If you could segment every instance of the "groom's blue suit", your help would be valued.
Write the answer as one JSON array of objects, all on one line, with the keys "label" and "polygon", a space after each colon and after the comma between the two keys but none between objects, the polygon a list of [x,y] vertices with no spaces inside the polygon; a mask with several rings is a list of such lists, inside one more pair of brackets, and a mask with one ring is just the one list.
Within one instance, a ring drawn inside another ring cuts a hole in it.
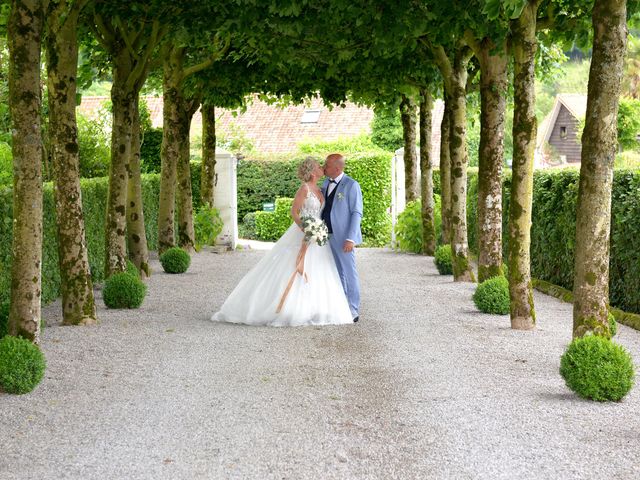
[{"label": "groom's blue suit", "polygon": [[332,233],[329,240],[332,251],[345,293],[347,297],[351,312],[354,318],[359,316],[360,294],[359,280],[355,260],[355,250],[345,254],[343,247],[345,240],[352,240],[356,246],[362,242],[362,236],[360,227],[363,210],[362,193],[359,184],[349,176],[344,175],[338,184],[328,196],[329,178],[323,183],[322,190],[325,197],[325,208],[322,216]]}]

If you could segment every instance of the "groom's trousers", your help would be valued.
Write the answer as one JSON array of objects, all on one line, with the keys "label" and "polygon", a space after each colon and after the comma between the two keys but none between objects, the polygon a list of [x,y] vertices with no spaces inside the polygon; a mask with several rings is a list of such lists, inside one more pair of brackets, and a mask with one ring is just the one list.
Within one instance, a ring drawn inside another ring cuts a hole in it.
[{"label": "groom's trousers", "polygon": [[333,255],[335,259],[337,268],[349,305],[353,318],[359,316],[360,296],[360,286],[358,273],[356,269],[355,254],[355,249],[348,253],[343,252],[344,241],[339,241],[335,235],[329,235],[329,241]]}]

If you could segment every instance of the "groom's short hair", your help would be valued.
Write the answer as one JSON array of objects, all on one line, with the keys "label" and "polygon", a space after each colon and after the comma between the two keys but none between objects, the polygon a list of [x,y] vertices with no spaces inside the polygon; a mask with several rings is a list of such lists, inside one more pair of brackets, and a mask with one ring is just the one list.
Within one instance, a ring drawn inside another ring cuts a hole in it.
[{"label": "groom's short hair", "polygon": [[345,159],[343,155],[339,153],[332,153],[327,156],[326,160],[328,161],[333,160],[338,161],[341,165],[343,168],[345,164]]}]

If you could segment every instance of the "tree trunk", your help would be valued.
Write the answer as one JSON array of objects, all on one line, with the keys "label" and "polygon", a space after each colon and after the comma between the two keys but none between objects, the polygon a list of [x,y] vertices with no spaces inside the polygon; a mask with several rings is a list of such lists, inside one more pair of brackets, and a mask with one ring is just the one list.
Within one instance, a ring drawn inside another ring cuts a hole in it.
[{"label": "tree trunk", "polygon": [[441,126],[440,165],[440,170],[441,210],[442,234],[442,244],[451,244],[451,227],[450,223],[451,203],[451,163],[450,150],[451,102],[445,91],[444,98],[444,108]]},{"label": "tree trunk", "polygon": [[403,129],[404,147],[405,185],[405,199],[406,203],[416,200],[418,196],[417,160],[416,149],[416,106],[412,100],[403,95],[400,105],[401,121]]},{"label": "tree trunk", "polygon": [[78,54],[77,31],[77,21],[79,12],[76,4],[70,12],[65,1],[51,2],[51,9],[48,14],[49,32],[47,46],[47,80],[50,123],[49,121],[50,148],[54,181],[54,191],[57,223],[59,264],[61,280],[63,323],[67,325],[88,324],[96,324],[96,310],[86,242],[80,182],[76,114],[76,83]]},{"label": "tree trunk", "polygon": [[175,214],[177,171],[180,154],[180,130],[184,124],[184,100],[182,96],[180,87],[183,61],[181,49],[172,48],[168,53],[164,55],[163,70],[163,138],[161,152],[161,173],[160,196],[158,219],[159,236],[158,240],[160,254],[175,245]]},{"label": "tree trunk", "polygon": [[530,268],[530,253],[534,154],[536,138],[535,95],[535,70],[537,1],[530,2],[525,6],[520,18],[511,21],[514,61],[514,102],[512,179],[509,218],[509,263],[508,267],[511,308],[511,328],[527,330],[535,328],[535,316]]},{"label": "tree trunk", "polygon": [[115,273],[122,272],[126,270],[126,209],[129,163],[131,155],[132,130],[134,119],[135,103],[139,94],[127,85],[127,81],[131,73],[132,64],[127,50],[123,49],[114,57],[113,80],[111,94],[113,110],[113,118],[111,152],[111,162],[109,176],[109,188],[107,200],[106,233],[106,257],[105,276],[108,277]]},{"label": "tree trunk", "polygon": [[202,104],[203,140],[202,167],[201,174],[201,186],[200,191],[202,204],[212,207],[214,203],[215,175],[216,155],[215,157],[216,144],[215,107],[212,105],[206,105]]},{"label": "tree trunk", "polygon": [[109,189],[107,198],[106,247],[106,255],[105,276],[108,277],[115,273],[121,272],[126,269],[126,206],[129,164],[131,149],[131,129],[133,121],[133,105],[134,99],[125,91],[120,91],[115,82],[112,88],[113,119],[111,151],[111,162],[109,176]]},{"label": "tree trunk", "polygon": [[486,40],[482,44],[477,56],[479,60],[481,72],[481,123],[479,157],[478,190],[478,243],[479,247],[478,268],[478,281],[481,282],[491,277],[503,275],[502,262],[502,171],[504,159],[504,134],[506,105],[508,56],[504,50],[492,55],[495,46]]},{"label": "tree trunk", "polygon": [[431,156],[432,111],[433,105],[433,100],[429,89],[422,89],[421,96],[419,125],[420,135],[420,155],[421,177],[421,189],[422,221],[423,230],[422,239],[422,248],[423,254],[433,256],[435,252],[436,244],[435,219],[434,217],[435,209],[433,190],[433,164]]},{"label": "tree trunk", "polygon": [[623,73],[627,31],[626,20],[626,0],[595,0],[592,17],[594,33],[593,50],[589,79],[587,108],[582,143],[580,181],[577,207],[573,323],[573,336],[577,337],[592,333],[608,336],[608,311],[609,251],[613,168],[617,145],[617,125],[618,103]]},{"label": "tree trunk", "polygon": [[459,281],[471,282],[475,281],[469,258],[467,234],[466,204],[467,200],[467,172],[468,160],[466,144],[466,99],[467,65],[472,53],[468,48],[464,47],[457,51],[453,62],[450,81],[451,89],[450,96],[451,102],[449,143],[451,159],[451,211],[450,216],[452,257],[454,281]]},{"label": "tree trunk", "polygon": [[11,300],[8,326],[10,335],[21,336],[35,343],[39,343],[41,308],[42,224],[43,205],[42,200],[42,146],[40,109],[41,105],[40,82],[40,58],[45,2],[37,0],[12,0],[8,22],[9,68],[9,104],[12,121],[13,187],[13,231],[11,281]]},{"label": "tree trunk", "polygon": [[142,276],[149,277],[151,272],[149,264],[149,255],[147,243],[143,209],[141,171],[140,162],[141,157],[140,153],[141,139],[139,108],[139,99],[137,98],[134,104],[131,143],[131,153],[129,163],[129,175],[127,193],[127,241],[129,258],[138,269]]},{"label": "tree trunk", "polygon": [[196,111],[199,105],[199,101],[192,100],[184,102],[184,107],[183,123],[179,131],[180,137],[179,141],[180,147],[180,155],[178,161],[177,175],[178,179],[177,199],[178,233],[178,245],[184,249],[191,252],[195,251],[195,237],[193,213],[190,161],[190,126],[192,118]]}]

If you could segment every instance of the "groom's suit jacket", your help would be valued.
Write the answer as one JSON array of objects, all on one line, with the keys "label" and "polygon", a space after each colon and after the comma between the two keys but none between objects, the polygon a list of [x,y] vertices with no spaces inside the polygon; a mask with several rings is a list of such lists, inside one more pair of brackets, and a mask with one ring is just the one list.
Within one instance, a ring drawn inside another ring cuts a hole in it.
[{"label": "groom's suit jacket", "polygon": [[[354,241],[356,245],[362,243],[362,237],[360,225],[363,213],[363,205],[361,189],[357,181],[345,174],[334,189],[334,193],[333,203],[331,208],[330,217],[333,234],[341,243],[348,239]],[[329,181],[327,178],[323,184],[322,191],[326,200]]]}]

